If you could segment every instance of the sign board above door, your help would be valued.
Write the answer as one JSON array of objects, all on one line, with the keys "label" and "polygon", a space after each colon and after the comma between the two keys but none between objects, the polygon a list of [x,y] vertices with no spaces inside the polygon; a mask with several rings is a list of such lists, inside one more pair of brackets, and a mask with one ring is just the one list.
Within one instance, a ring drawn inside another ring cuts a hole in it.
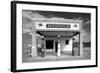
[{"label": "sign board above door", "polygon": [[50,30],[54,31],[58,30],[62,31],[67,30],[79,30],[79,23],[56,23],[52,22],[54,23],[48,22],[36,22],[36,29],[39,30]]}]

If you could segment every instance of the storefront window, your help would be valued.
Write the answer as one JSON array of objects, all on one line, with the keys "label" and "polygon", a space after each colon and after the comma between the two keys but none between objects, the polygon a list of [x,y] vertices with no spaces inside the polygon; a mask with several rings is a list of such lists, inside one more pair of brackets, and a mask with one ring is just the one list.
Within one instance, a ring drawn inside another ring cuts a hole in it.
[{"label": "storefront window", "polygon": [[69,44],[69,40],[66,40],[65,43],[66,45]]}]

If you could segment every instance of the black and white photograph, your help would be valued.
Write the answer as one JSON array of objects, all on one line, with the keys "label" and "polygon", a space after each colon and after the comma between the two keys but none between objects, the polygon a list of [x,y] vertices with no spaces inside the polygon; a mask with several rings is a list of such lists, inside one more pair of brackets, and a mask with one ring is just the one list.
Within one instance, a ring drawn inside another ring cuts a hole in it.
[{"label": "black and white photograph", "polygon": [[66,12],[59,12],[41,11],[27,10],[23,10],[22,13],[22,51],[22,58],[23,63],[30,62],[37,62],[54,61],[58,61],[67,60],[65,61],[74,60],[82,60],[91,59],[91,14],[89,13],[84,13]]},{"label": "black and white photograph", "polygon": [[79,5],[63,4],[49,3],[31,2],[27,2],[13,1],[12,4],[12,15],[15,15],[13,16],[12,17],[12,47],[11,51],[12,55],[12,70],[13,72],[20,71],[32,71],[45,70],[62,69],[73,68],[92,67],[96,67],[97,65],[97,35],[97,11],[97,6]]}]

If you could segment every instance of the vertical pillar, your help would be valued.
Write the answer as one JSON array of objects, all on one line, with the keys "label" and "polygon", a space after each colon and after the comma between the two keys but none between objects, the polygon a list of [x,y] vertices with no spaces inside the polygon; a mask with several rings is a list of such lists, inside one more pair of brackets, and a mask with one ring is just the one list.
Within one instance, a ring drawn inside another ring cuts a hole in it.
[{"label": "vertical pillar", "polygon": [[82,56],[83,56],[83,37],[82,39],[83,36],[81,31],[79,34],[79,41],[80,45],[79,48],[80,46],[79,51],[80,52],[79,55]]},{"label": "vertical pillar", "polygon": [[44,37],[44,56],[46,56],[46,48],[45,45],[46,47],[45,40],[45,35]]},{"label": "vertical pillar", "polygon": [[72,56],[74,56],[74,40],[75,40],[72,36]]},{"label": "vertical pillar", "polygon": [[37,55],[37,45],[36,41],[37,43],[36,38],[36,31],[35,24],[33,24],[32,31],[32,44],[31,55],[32,57],[36,57]]},{"label": "vertical pillar", "polygon": [[61,54],[61,50],[60,39],[60,35],[58,35],[58,45],[57,56],[60,56]]}]

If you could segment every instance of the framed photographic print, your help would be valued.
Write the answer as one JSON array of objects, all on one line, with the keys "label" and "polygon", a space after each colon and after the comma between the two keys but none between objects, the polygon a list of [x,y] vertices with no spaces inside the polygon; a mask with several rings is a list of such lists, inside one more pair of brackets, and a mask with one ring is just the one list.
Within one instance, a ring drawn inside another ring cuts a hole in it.
[{"label": "framed photographic print", "polygon": [[46,70],[61,69],[78,68],[91,67],[97,67],[97,6],[80,5],[66,4],[47,3],[35,2],[14,1],[13,1],[11,3],[11,72],[32,71]]}]

